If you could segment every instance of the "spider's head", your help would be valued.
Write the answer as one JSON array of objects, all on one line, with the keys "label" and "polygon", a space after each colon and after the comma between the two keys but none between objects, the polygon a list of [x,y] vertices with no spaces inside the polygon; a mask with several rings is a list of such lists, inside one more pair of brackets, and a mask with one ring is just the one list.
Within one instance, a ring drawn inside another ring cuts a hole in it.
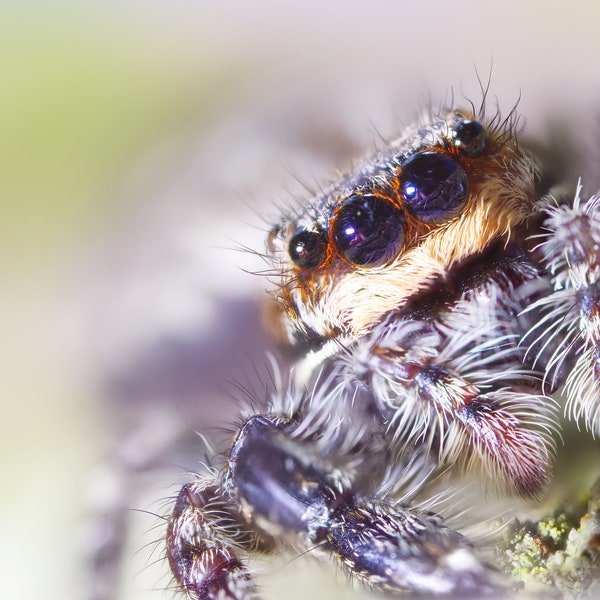
[{"label": "spider's head", "polygon": [[277,296],[288,338],[318,347],[331,340],[352,340],[370,331],[390,310],[401,309],[411,297],[424,292],[435,283],[447,281],[449,270],[481,252],[499,239],[508,240],[513,230],[527,219],[534,207],[536,168],[532,160],[517,144],[512,123],[498,124],[497,118],[485,124],[470,113],[454,110],[441,117],[431,117],[420,125],[407,128],[399,138],[332,184],[328,190],[308,204],[302,212],[289,217],[271,233],[267,246],[280,278]]}]

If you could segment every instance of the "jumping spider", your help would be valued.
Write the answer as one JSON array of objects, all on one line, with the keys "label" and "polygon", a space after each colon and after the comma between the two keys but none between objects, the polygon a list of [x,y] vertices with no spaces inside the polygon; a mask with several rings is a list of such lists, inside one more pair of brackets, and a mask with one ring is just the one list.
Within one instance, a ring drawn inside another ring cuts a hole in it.
[{"label": "jumping spider", "polygon": [[269,233],[266,256],[277,284],[270,318],[275,330],[295,349],[298,358],[287,383],[278,382],[263,413],[246,415],[224,460],[181,489],[168,522],[167,556],[177,584],[191,599],[255,599],[260,594],[244,559],[248,552],[293,548],[334,556],[345,571],[378,591],[477,596],[497,593],[501,587],[489,565],[479,559],[469,539],[449,526],[429,505],[414,501],[417,492],[441,474],[478,466],[506,493],[529,498],[540,496],[551,474],[561,410],[549,393],[564,390],[566,415],[600,435],[600,212],[600,196],[584,198],[580,185],[570,201],[547,193],[536,158],[517,142],[517,116],[486,118],[485,111],[454,110],[429,116],[337,180]]}]

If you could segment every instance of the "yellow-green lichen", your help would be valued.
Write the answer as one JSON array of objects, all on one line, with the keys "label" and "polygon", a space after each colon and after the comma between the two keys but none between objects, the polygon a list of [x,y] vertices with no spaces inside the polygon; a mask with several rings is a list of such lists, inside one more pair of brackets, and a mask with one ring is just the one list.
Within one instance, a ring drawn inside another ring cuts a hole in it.
[{"label": "yellow-green lichen", "polygon": [[596,484],[591,492],[587,506],[578,511],[559,511],[536,522],[530,521],[517,525],[504,553],[504,561],[513,578],[523,586],[524,591],[532,594],[573,599],[599,597],[600,588],[600,484]]}]

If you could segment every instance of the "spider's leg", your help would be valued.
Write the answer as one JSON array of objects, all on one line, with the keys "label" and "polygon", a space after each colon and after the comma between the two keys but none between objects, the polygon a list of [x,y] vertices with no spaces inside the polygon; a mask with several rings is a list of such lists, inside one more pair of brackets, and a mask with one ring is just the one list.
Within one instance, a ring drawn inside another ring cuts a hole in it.
[{"label": "spider's leg", "polygon": [[239,557],[240,550],[249,550],[258,545],[256,535],[244,528],[236,506],[223,493],[216,477],[212,480],[200,479],[182,486],[169,521],[167,533],[167,554],[171,570],[179,586],[193,600],[249,600],[257,598],[257,590],[248,568]]},{"label": "spider's leg", "polygon": [[416,509],[397,506],[383,501],[354,498],[336,512],[331,521],[327,539],[334,556],[355,576],[368,585],[391,592],[407,590],[436,595],[448,594],[454,597],[460,595],[481,597],[489,593],[496,595],[500,589],[492,582],[491,572],[476,557],[467,539],[461,534],[444,526],[439,517]]},{"label": "spider's leg", "polygon": [[[551,340],[555,350],[546,364],[546,377],[553,387],[564,382],[567,400],[566,413],[572,419],[582,423],[596,435],[600,435],[600,195],[593,196],[586,200],[581,199],[581,186],[579,186],[573,204],[548,208],[548,217],[544,224],[548,232],[540,248],[553,279],[554,293],[532,305],[545,311],[549,316],[534,326],[529,334],[530,338]],[[566,378],[562,370],[563,365],[569,366],[574,363]]]},{"label": "spider's leg", "polygon": [[541,393],[541,377],[524,364],[524,350],[519,345],[522,335],[517,317],[523,308],[517,300],[524,293],[521,288],[531,289],[536,277],[526,272],[531,267],[514,260],[514,265],[504,265],[502,275],[496,270],[483,278],[479,274],[476,287],[468,287],[458,300],[436,307],[418,320],[411,314],[393,314],[370,335],[360,340],[357,349],[349,360],[352,370],[371,390],[377,403],[388,419],[390,432],[399,442],[424,441],[439,452],[440,462],[451,463],[466,458],[470,463],[475,457],[494,475],[499,476],[523,496],[533,496],[539,493],[548,479],[554,452],[556,421],[555,403]]},{"label": "spider's leg", "polygon": [[338,469],[322,456],[321,452],[314,453],[310,440],[295,437],[296,425],[271,416],[256,416],[249,419],[241,429],[231,451],[227,479],[227,488],[240,504],[248,520],[263,534],[301,549],[332,554],[349,573],[369,585],[381,590],[396,592],[408,590],[423,593],[446,594],[486,594],[494,589],[490,572],[475,556],[469,543],[463,535],[444,526],[440,518],[415,507],[399,506],[376,497],[366,496],[356,488],[350,471]]},{"label": "spider's leg", "polygon": [[[420,508],[409,501],[424,485],[433,471],[427,453],[413,453],[407,461],[395,456],[390,468],[390,451],[377,419],[369,421],[360,410],[361,399],[355,395],[344,397],[344,371],[334,368],[328,376],[317,379],[311,392],[273,397],[267,413],[248,416],[237,433],[222,471],[211,479],[200,479],[184,486],[176,502],[168,527],[167,552],[175,579],[193,600],[248,600],[256,598],[258,591],[242,558],[251,551],[280,549],[334,556],[349,574],[377,589],[397,592],[407,590],[439,594],[483,594],[495,588],[489,569],[477,559],[466,537],[442,524],[441,518],[432,514],[430,505]],[[399,491],[405,492],[403,499],[395,502],[388,498],[399,497]],[[352,403],[352,415],[345,414]]]}]

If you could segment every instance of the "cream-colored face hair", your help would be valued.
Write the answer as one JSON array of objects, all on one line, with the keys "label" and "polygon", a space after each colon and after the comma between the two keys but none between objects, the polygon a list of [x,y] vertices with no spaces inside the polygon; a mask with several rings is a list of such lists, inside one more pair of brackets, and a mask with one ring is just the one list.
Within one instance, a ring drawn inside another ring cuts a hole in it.
[{"label": "cream-colored face hair", "polygon": [[303,212],[288,218],[270,236],[268,247],[281,281],[276,295],[288,340],[351,340],[367,333],[391,311],[403,308],[411,298],[426,292],[429,287],[450,282],[452,269],[468,259],[484,252],[494,243],[509,240],[532,212],[536,199],[534,188],[536,168],[531,158],[517,144],[511,118],[499,125],[497,117],[490,122],[480,121],[471,113],[454,110],[441,117],[430,117],[419,125],[407,128],[399,138],[332,184],[327,192],[309,202]]}]

